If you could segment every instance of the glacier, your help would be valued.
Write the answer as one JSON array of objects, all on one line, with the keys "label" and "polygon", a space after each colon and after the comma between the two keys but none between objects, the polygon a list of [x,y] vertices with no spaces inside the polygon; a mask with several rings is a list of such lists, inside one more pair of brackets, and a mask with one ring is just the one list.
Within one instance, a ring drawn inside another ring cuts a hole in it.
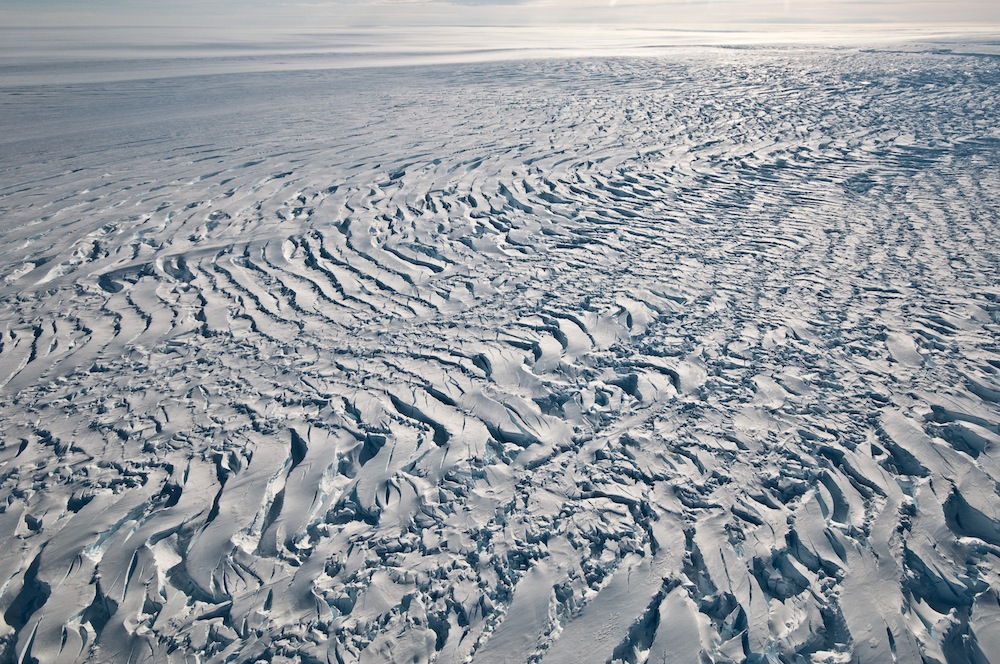
[{"label": "glacier", "polygon": [[984,663],[1000,657],[1000,116],[1000,62],[994,53],[923,47],[682,47],[643,57],[540,57],[446,64],[220,71],[201,56],[129,76],[101,61],[69,72],[6,63],[0,72],[0,313],[0,660],[15,662],[891,662]]}]

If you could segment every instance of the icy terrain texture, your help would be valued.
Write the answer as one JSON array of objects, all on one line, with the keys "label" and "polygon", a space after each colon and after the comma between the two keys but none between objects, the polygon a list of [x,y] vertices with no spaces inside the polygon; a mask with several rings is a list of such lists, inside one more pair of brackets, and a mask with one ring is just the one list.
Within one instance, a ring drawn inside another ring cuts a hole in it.
[{"label": "icy terrain texture", "polygon": [[1000,259],[1000,59],[970,54],[828,50],[705,49],[660,58],[545,60],[425,68],[253,73],[2,89],[0,152],[0,661],[75,662],[839,662],[987,662],[1000,657]]}]

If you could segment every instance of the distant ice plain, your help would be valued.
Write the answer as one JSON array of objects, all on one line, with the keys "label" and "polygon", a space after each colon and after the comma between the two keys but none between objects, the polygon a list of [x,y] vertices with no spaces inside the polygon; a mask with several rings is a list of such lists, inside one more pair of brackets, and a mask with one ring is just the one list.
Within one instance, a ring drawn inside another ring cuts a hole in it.
[{"label": "distant ice plain", "polygon": [[472,30],[387,36],[383,30],[259,40],[152,39],[118,32],[101,48],[54,33],[7,30],[0,56],[0,505],[0,659],[39,662],[117,661],[985,662],[1000,654],[1000,252],[1000,60],[989,36],[900,33],[877,44],[761,44],[762,37],[645,31],[512,32]]}]

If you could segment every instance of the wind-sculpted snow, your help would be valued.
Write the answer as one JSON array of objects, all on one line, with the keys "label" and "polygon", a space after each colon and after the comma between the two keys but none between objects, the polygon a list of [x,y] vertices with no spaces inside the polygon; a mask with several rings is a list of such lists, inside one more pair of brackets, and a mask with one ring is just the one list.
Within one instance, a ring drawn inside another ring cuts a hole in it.
[{"label": "wind-sculpted snow", "polygon": [[1000,72],[996,58],[927,52],[703,50],[654,59],[563,60],[407,69],[244,74],[3,90],[0,400],[0,610],[5,662],[205,662],[984,662],[1000,653],[1000,259]]}]

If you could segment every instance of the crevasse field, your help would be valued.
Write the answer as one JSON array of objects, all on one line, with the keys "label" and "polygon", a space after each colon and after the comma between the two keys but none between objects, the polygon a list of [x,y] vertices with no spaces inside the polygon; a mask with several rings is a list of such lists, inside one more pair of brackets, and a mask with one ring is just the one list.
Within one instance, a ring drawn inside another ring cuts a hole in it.
[{"label": "crevasse field", "polygon": [[928,45],[908,48],[675,48],[644,57],[557,57],[399,67],[319,68],[191,58],[132,70],[95,58],[70,70],[4,59],[0,87],[0,662],[650,662],[985,663],[1000,658],[1000,58]]}]

